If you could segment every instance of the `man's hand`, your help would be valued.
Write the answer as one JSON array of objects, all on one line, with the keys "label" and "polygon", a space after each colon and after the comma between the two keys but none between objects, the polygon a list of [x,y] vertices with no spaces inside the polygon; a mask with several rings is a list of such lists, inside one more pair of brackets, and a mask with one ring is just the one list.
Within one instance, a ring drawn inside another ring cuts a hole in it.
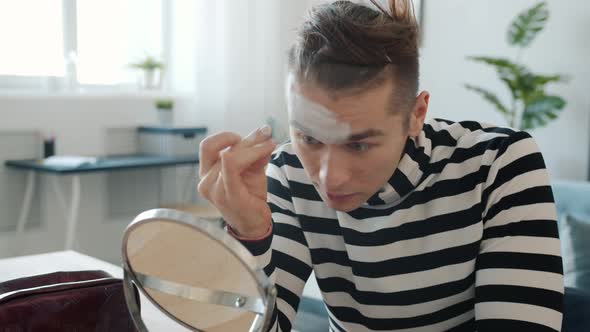
[{"label": "man's hand", "polygon": [[275,146],[271,139],[271,127],[265,126],[256,130],[243,139],[239,135],[229,132],[224,132],[207,137],[200,144],[200,158],[199,175],[201,179],[198,185],[198,192],[218,208],[225,220],[239,236],[250,238],[257,238],[263,235],[270,227],[271,219],[271,211],[267,204],[267,184],[265,172],[265,167]]}]

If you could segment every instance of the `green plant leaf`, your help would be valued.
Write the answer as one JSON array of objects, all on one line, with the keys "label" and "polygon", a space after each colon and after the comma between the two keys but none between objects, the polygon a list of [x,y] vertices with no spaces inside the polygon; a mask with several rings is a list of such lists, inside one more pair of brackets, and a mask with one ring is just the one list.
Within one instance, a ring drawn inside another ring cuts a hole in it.
[{"label": "green plant leaf", "polygon": [[568,78],[562,75],[548,75],[550,76],[544,75],[534,75],[534,84],[537,86],[543,86],[548,83],[555,82],[564,82],[568,80]]},{"label": "green plant leaf", "polygon": [[[497,96],[489,91],[479,87],[465,84],[466,88],[479,94],[486,100],[494,105],[498,111],[502,113],[512,125],[518,125],[512,122],[518,117],[521,129],[531,129],[545,125],[557,118],[559,113],[567,104],[560,96],[550,96],[545,94],[545,86],[550,83],[567,81],[568,77],[561,75],[545,75],[535,74],[517,60],[513,61],[500,57],[478,56],[470,56],[468,60],[491,66],[497,71],[499,78],[510,90],[512,99],[509,104],[509,109],[501,103]],[[543,30],[549,17],[549,12],[546,1],[542,1],[527,9],[519,14],[512,22],[508,32],[508,42],[512,45],[522,48],[529,46],[539,32]]]},{"label": "green plant leaf", "polygon": [[482,56],[468,56],[467,59],[473,61],[483,63],[494,66],[498,70],[504,70],[517,71],[521,66],[505,58],[492,57]]},{"label": "green plant leaf", "polygon": [[495,68],[500,78],[507,86],[511,93],[513,98],[516,99],[522,98],[526,95],[524,82],[521,81],[521,78],[529,74],[529,70],[524,66],[513,62],[507,59],[481,56],[472,56],[467,58],[469,60],[489,65]]},{"label": "green plant leaf", "polygon": [[546,2],[541,2],[536,5],[520,13],[513,21],[508,31],[508,41],[511,45],[523,47],[527,47],[534,39],[539,32],[544,28],[545,24],[549,17],[549,11],[546,6]]},{"label": "green plant leaf", "polygon": [[481,56],[470,56],[466,59],[476,62],[482,63],[493,66],[500,75],[502,77],[513,79],[519,76],[523,76],[529,72],[525,66],[515,63],[505,58],[500,58]]},{"label": "green plant leaf", "polygon": [[557,82],[565,80],[563,76],[557,75],[553,75],[551,76],[534,74],[530,73],[527,73],[517,78],[517,87],[519,98],[523,100],[525,104],[529,104],[535,100],[538,95],[544,95],[545,85],[551,82]]},{"label": "green plant leaf", "polygon": [[521,130],[526,130],[544,126],[549,122],[557,118],[557,112],[561,111],[565,107],[566,103],[565,100],[558,96],[552,96],[539,93],[534,96],[526,103],[522,116]]},{"label": "green plant leaf", "polygon": [[506,77],[500,77],[500,80],[504,82],[510,91],[513,99],[518,99],[518,95],[519,91],[518,89],[517,82],[514,80],[510,79]]},{"label": "green plant leaf", "polygon": [[499,112],[505,115],[509,115],[512,113],[504,105],[497,96],[497,95],[493,93],[486,89],[476,86],[468,84],[464,84],[465,88],[475,92],[482,96],[484,99],[494,105]]},{"label": "green plant leaf", "polygon": [[155,107],[160,110],[172,110],[174,106],[174,101],[171,99],[166,98],[164,99],[156,99],[154,102]]},{"label": "green plant leaf", "polygon": [[155,57],[150,56],[146,56],[143,60],[136,62],[130,64],[130,67],[138,69],[147,70],[163,69],[163,63],[155,58]]}]

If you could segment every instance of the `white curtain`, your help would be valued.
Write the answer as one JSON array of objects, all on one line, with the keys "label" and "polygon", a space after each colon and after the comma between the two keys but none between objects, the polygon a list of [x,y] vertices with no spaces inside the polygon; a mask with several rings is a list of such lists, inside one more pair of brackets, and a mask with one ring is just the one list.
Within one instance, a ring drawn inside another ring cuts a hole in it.
[{"label": "white curtain", "polygon": [[182,91],[195,95],[195,112],[196,122],[208,125],[211,132],[222,130],[229,130],[244,134],[264,124],[267,117],[272,116],[284,125],[286,121],[286,108],[284,96],[284,80],[286,73],[286,56],[288,48],[294,37],[294,31],[302,19],[311,1],[307,0],[176,0],[171,11],[174,18],[171,29],[172,41],[170,59],[171,66],[168,70],[171,77],[170,85],[174,91]]}]

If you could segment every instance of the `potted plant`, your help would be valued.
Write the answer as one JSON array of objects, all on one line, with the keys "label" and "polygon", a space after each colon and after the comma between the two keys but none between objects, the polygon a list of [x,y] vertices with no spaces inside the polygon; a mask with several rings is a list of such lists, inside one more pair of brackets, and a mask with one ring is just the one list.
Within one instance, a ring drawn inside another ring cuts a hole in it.
[{"label": "potted plant", "polygon": [[167,98],[160,99],[156,99],[154,103],[157,110],[157,115],[159,124],[163,126],[172,126],[173,120],[173,114],[174,100]]},{"label": "potted plant", "polygon": [[155,89],[160,88],[162,73],[164,67],[163,63],[153,56],[148,55],[139,61],[130,64],[130,67],[136,69],[140,70],[140,74],[138,77],[138,83],[141,88],[148,89]]},{"label": "potted plant", "polygon": [[511,101],[506,104],[494,93],[484,88],[469,84],[463,85],[469,90],[476,92],[493,105],[506,119],[510,127],[526,130],[544,126],[549,122],[557,118],[558,114],[566,105],[566,101],[559,96],[545,93],[545,88],[548,83],[554,83],[566,81],[566,77],[559,74],[549,75],[535,74],[519,61],[522,53],[531,43],[540,31],[542,31],[549,16],[549,12],[545,2],[541,2],[521,13],[512,21],[507,34],[507,38],[510,45],[518,48],[517,55],[514,60],[500,57],[474,56],[467,57],[470,60],[492,66],[497,72],[500,80],[506,85],[510,92]]}]

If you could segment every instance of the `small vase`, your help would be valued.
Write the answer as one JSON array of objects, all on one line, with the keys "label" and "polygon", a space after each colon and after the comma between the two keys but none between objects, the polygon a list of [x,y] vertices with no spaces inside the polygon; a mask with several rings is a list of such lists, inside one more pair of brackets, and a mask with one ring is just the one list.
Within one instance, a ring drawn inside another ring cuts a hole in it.
[{"label": "small vase", "polygon": [[158,109],[157,112],[159,125],[163,126],[168,127],[172,126],[173,120],[173,112],[170,110],[166,110]]},{"label": "small vase", "polygon": [[139,88],[147,90],[152,90],[159,89],[161,81],[161,70],[157,69],[151,70],[141,70],[139,73],[138,80]]}]

